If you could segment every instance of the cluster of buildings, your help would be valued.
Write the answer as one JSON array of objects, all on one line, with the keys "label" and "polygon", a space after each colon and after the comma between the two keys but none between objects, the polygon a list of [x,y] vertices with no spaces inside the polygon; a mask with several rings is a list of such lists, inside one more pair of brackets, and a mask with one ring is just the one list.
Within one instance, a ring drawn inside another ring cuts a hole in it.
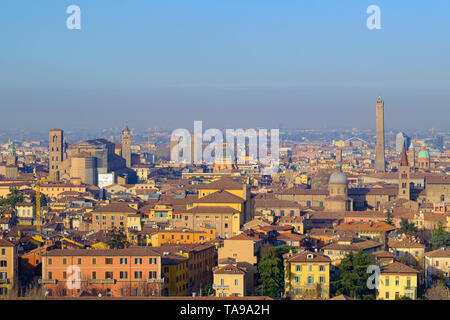
[{"label": "cluster of buildings", "polygon": [[[420,298],[420,289],[430,287],[439,275],[450,278],[450,248],[433,249],[424,237],[403,234],[400,230],[402,221],[407,221],[425,233],[439,229],[450,233],[450,154],[443,151],[439,157],[432,158],[426,144],[401,135],[402,148],[386,150],[384,131],[384,104],[380,97],[376,104],[377,128],[375,146],[360,139],[352,143],[327,143],[284,141],[279,172],[269,177],[261,175],[258,164],[239,165],[231,159],[210,165],[177,164],[161,159],[149,163],[138,153],[133,153],[130,129],[123,129],[121,143],[114,143],[102,138],[68,144],[61,129],[50,130],[48,149],[45,155],[18,155],[13,143],[9,143],[0,168],[0,197],[3,201],[0,210],[0,296],[15,295],[18,286],[34,284],[47,296],[61,297],[68,296],[192,296],[207,295],[240,297],[256,295],[259,282],[258,263],[271,248],[285,245],[291,249],[282,256],[284,281],[280,299],[333,299],[330,283],[339,279],[339,265],[348,253],[361,251],[372,256],[381,270],[380,285],[376,292],[377,299]],[[38,193],[42,194],[40,206],[36,206]],[[413,143],[422,145],[418,153]]]}]

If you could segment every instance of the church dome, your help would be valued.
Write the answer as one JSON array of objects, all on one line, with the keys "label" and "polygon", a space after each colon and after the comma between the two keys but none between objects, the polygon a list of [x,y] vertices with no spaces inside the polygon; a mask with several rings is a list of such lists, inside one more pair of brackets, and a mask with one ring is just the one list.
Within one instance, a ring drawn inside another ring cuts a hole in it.
[{"label": "church dome", "polygon": [[430,157],[430,156],[425,144],[422,144],[422,146],[420,152],[418,154],[418,158],[425,158],[429,159]]},{"label": "church dome", "polygon": [[343,172],[339,171],[340,172],[335,172],[332,174],[331,175],[329,181],[330,184],[347,184],[347,177]]}]

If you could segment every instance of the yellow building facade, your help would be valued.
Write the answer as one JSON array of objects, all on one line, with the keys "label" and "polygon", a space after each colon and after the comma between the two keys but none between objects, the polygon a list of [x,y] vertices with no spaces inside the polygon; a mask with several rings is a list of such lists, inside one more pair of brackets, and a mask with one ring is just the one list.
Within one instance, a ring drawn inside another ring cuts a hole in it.
[{"label": "yellow building facade", "polygon": [[213,289],[215,289],[216,296],[221,297],[240,297],[244,296],[246,291],[247,273],[244,268],[233,265],[226,265],[224,266],[215,268],[214,271]]},{"label": "yellow building facade", "polygon": [[17,277],[18,265],[17,260],[18,262],[16,247],[11,243],[3,239],[0,239],[0,298],[10,294],[13,294],[12,289],[15,281]]},{"label": "yellow building facade", "polygon": [[290,252],[284,255],[285,273],[285,297],[295,300],[312,299],[328,299],[330,292],[330,273],[331,259],[324,255],[317,253],[308,251],[304,251],[297,254]]},{"label": "yellow building facade", "polygon": [[398,262],[395,262],[382,267],[380,276],[379,287],[377,291],[377,300],[394,300],[405,297],[415,300],[417,297],[418,271],[408,266]]}]

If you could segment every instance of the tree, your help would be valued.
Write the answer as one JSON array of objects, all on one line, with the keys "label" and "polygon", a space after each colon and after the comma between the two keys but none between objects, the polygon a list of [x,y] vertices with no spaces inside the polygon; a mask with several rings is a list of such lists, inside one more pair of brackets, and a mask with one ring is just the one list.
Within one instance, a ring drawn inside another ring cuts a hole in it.
[{"label": "tree", "polygon": [[400,230],[401,232],[406,234],[410,234],[410,235],[415,233],[418,231],[416,225],[413,223],[411,223],[407,220],[409,219],[401,218],[400,226]]},{"label": "tree", "polygon": [[259,284],[257,288],[257,293],[262,296],[279,297],[284,290],[284,273],[283,262],[278,256],[276,252],[275,248],[271,248],[268,253],[264,255],[258,265],[259,280]]},{"label": "tree", "polygon": [[431,240],[432,248],[435,250],[444,247],[450,247],[450,233],[446,233],[440,236],[434,237]]},{"label": "tree", "polygon": [[24,196],[23,195],[18,189],[14,188],[14,190],[13,188],[9,194],[8,193],[7,199],[3,199],[2,203],[1,204],[2,206],[6,206],[10,208],[14,208],[16,204],[23,201],[24,200]]},{"label": "tree", "polygon": [[47,200],[44,194],[41,193],[40,198],[40,206],[42,207],[47,206],[48,202],[47,204]]},{"label": "tree", "polygon": [[387,210],[386,213],[386,218],[385,222],[390,225],[393,226],[394,226],[394,223],[392,219],[393,217],[392,212],[389,210]]},{"label": "tree", "polygon": [[435,250],[444,247],[449,247],[450,245],[450,233],[446,232],[445,231],[442,222],[439,222],[438,227],[433,233],[433,235],[430,241],[431,244],[434,251]]},{"label": "tree", "polygon": [[369,266],[375,264],[373,255],[364,254],[361,250],[356,253],[349,252],[337,267],[340,274],[339,280],[331,282],[331,289],[335,296],[343,294],[357,299],[370,300],[375,298],[375,294],[374,290],[369,289],[367,285],[367,281],[370,275],[366,272]]},{"label": "tree", "polygon": [[115,227],[113,227],[110,232],[110,238],[108,242],[108,246],[109,245],[111,249],[121,249],[126,248],[124,247],[128,245],[127,237],[124,231],[124,228],[122,227],[119,229]]},{"label": "tree", "polygon": [[208,283],[203,289],[202,287],[201,293],[200,291],[201,296],[213,296],[215,295],[215,291],[211,283]]},{"label": "tree", "polygon": [[444,285],[440,283],[438,283],[426,290],[424,296],[426,300],[450,300],[450,293],[448,288]]}]

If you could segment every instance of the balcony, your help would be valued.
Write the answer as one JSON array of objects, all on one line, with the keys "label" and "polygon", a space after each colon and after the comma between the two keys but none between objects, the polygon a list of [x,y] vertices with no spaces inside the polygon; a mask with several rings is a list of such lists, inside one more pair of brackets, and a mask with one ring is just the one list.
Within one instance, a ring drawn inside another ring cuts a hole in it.
[{"label": "balcony", "polygon": [[87,281],[89,282],[87,283],[92,284],[115,284],[116,280],[114,279],[91,279]]},{"label": "balcony", "polygon": [[10,282],[10,280],[8,279],[0,279],[0,284],[9,284]]},{"label": "balcony", "polygon": [[147,278],[147,283],[150,284],[158,283],[159,284],[164,283],[165,279],[166,278],[149,278],[148,280]]},{"label": "balcony", "polygon": [[229,289],[229,286],[227,285],[217,285],[213,284],[213,289],[216,290],[222,290]]},{"label": "balcony", "polygon": [[39,284],[56,284],[57,282],[57,280],[55,279],[40,279],[38,280]]}]

